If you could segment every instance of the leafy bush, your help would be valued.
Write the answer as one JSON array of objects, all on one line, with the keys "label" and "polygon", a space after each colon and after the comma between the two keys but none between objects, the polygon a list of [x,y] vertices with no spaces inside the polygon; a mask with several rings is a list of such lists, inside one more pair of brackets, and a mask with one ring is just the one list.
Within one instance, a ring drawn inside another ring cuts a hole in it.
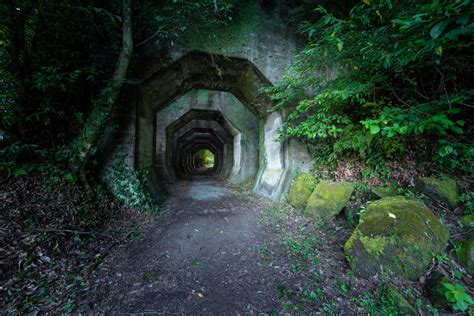
[{"label": "leafy bush", "polygon": [[463,312],[467,310],[470,306],[474,304],[472,297],[467,293],[465,291],[464,287],[460,284],[442,283],[445,297],[450,304],[453,309],[457,311],[461,311]]},{"label": "leafy bush", "polygon": [[426,158],[435,157],[438,164],[448,170],[469,170],[472,166],[474,150],[469,112],[473,100],[474,92],[469,75],[472,64],[473,51],[474,11],[470,0],[423,2],[404,1],[393,3],[389,0],[365,0],[354,7],[346,19],[337,18],[320,6],[314,10],[323,16],[315,22],[306,21],[302,25],[302,33],[308,36],[308,42],[300,54],[290,74],[278,85],[267,89],[276,103],[275,110],[290,108],[291,112],[282,130],[282,137],[298,137],[313,146],[315,156],[324,161],[334,161],[342,156],[353,156],[364,159],[368,157],[395,158],[414,148]]}]

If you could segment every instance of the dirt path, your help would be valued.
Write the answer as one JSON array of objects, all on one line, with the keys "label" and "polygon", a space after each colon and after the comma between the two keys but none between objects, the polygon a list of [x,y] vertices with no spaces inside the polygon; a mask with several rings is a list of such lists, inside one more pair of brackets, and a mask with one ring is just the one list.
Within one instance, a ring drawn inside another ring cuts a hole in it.
[{"label": "dirt path", "polygon": [[265,264],[260,252],[271,245],[275,237],[270,228],[258,224],[258,216],[261,209],[268,206],[268,202],[247,193],[240,193],[237,189],[217,180],[202,179],[193,181],[181,182],[173,186],[173,194],[168,201],[163,214],[152,223],[141,238],[118,249],[101,264],[97,277],[97,289],[93,290],[88,303],[93,312],[116,314],[124,313],[213,315],[222,314],[247,314],[278,311],[280,304],[277,291],[278,280],[282,277],[279,267]]}]

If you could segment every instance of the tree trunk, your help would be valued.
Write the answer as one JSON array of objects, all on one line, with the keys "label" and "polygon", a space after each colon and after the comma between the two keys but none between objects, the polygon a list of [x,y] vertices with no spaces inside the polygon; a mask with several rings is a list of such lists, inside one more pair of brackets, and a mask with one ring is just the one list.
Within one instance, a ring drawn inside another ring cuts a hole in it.
[{"label": "tree trunk", "polygon": [[94,105],[91,113],[87,120],[81,133],[73,144],[71,151],[70,163],[72,168],[77,172],[79,177],[88,191],[89,188],[85,173],[87,164],[95,151],[96,146],[105,129],[109,117],[114,105],[118,98],[121,89],[125,80],[133,49],[132,20],[132,0],[123,0],[123,25],[122,46],[118,60],[116,64],[114,73],[109,83],[100,93],[99,99]]},{"label": "tree trunk", "polygon": [[5,7],[9,16],[7,24],[9,24],[10,33],[9,44],[7,48],[11,63],[11,67],[12,73],[15,79],[16,91],[16,106],[15,110],[17,121],[18,133],[22,141],[26,141],[26,132],[24,119],[25,117],[24,113],[29,103],[29,93],[27,83],[30,75],[28,69],[28,52],[25,43],[25,31],[26,17],[28,16],[30,8],[23,8],[23,12],[19,13],[16,5],[13,0],[5,1]]}]

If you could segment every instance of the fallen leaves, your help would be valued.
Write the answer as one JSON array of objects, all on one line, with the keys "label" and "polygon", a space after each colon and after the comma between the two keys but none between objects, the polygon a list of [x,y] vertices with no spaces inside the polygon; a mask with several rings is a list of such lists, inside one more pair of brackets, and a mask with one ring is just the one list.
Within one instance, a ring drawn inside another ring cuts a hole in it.
[{"label": "fallen leaves", "polygon": [[110,244],[117,241],[118,231],[104,233],[110,229],[109,222],[111,218],[122,211],[107,192],[101,192],[95,199],[85,195],[80,187],[73,183],[61,181],[61,169],[48,175],[36,174],[10,179],[0,190],[0,285],[0,314],[60,313],[73,311],[75,305],[74,301],[88,290],[87,274],[104,256]]}]

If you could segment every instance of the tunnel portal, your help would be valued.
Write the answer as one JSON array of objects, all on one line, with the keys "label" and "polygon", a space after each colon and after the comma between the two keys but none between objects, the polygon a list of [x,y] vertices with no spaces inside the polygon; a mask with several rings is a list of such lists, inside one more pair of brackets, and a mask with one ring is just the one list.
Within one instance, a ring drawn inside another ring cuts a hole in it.
[{"label": "tunnel portal", "polygon": [[278,141],[278,130],[282,125],[283,117],[281,113],[272,111],[273,104],[271,99],[264,93],[262,88],[270,86],[270,82],[252,63],[245,59],[194,51],[161,68],[149,77],[139,82],[128,82],[127,93],[122,95],[122,109],[136,108],[135,122],[133,134],[133,169],[143,171],[146,176],[146,184],[149,192],[157,195],[166,191],[167,184],[182,179],[191,179],[203,169],[195,154],[201,150],[209,150],[214,156],[213,168],[207,168],[205,174],[237,184],[252,183],[255,191],[259,194],[275,200],[279,199],[289,186],[289,172],[287,143]]}]

